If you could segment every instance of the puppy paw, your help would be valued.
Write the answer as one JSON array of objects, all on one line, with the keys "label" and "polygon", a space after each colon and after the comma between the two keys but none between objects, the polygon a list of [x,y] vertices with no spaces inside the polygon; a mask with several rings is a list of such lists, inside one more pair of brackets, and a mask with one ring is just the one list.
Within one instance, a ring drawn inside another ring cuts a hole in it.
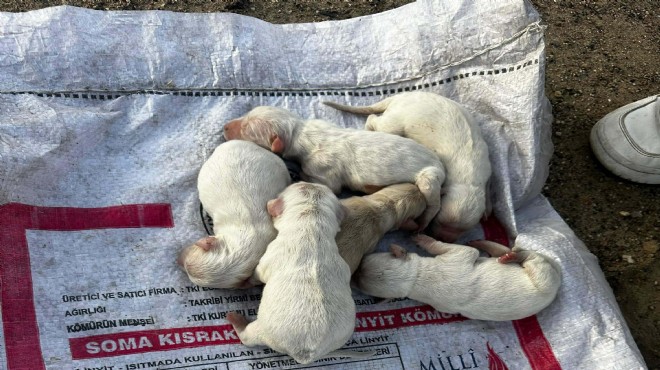
[{"label": "puppy paw", "polygon": [[509,252],[497,258],[498,262],[504,264],[511,263],[515,262],[516,263],[520,262],[520,257],[517,253],[513,252]]},{"label": "puppy paw", "polygon": [[401,259],[406,259],[408,258],[407,251],[406,249],[396,244],[391,244],[390,247],[390,251],[392,255],[396,258]]},{"label": "puppy paw", "polygon": [[433,238],[427,235],[423,234],[415,234],[411,239],[416,243],[421,246],[428,245],[436,242],[437,241]]}]

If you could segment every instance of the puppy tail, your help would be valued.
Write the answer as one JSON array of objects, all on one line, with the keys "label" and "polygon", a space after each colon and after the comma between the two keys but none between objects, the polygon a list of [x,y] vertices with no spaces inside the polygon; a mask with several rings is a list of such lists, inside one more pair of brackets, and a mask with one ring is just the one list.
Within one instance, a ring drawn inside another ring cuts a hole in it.
[{"label": "puppy tail", "polygon": [[362,115],[377,114],[383,113],[389,105],[392,99],[392,97],[380,101],[372,105],[368,106],[354,106],[344,105],[334,102],[328,101],[324,101],[323,104],[324,104],[338,110],[353,113]]}]

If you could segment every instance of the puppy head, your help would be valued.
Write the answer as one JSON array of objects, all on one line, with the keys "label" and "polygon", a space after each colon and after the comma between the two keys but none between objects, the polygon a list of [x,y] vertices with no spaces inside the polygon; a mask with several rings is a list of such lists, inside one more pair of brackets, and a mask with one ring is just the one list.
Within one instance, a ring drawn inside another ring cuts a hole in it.
[{"label": "puppy head", "polygon": [[328,187],[324,185],[305,182],[298,182],[287,187],[276,199],[270,200],[267,204],[268,213],[273,217],[275,227],[279,230],[280,226],[286,223],[292,223],[295,225],[310,219],[320,219],[324,220],[331,226],[335,225],[338,227],[345,216],[347,211]]},{"label": "puppy head", "polygon": [[234,140],[236,139],[250,141],[277,154],[284,153],[288,148],[291,143],[292,134],[296,127],[302,124],[303,120],[298,116],[284,109],[270,106],[261,106],[253,109],[244,116],[233,120],[225,124],[223,129],[226,140]]},{"label": "puppy head", "polygon": [[486,209],[486,195],[484,189],[470,185],[451,185],[443,190],[442,205],[440,211],[436,217],[434,222],[433,231],[434,235],[439,239],[446,242],[454,242],[464,232],[470,229],[478,223],[484,214]]},{"label": "puppy head", "polygon": [[243,262],[244,258],[240,256],[236,256],[229,251],[222,239],[211,236],[199,240],[195,243],[183,249],[180,254],[177,262],[186,273],[193,283],[200,286],[218,288],[248,288],[253,285],[248,280],[253,272],[248,269]]},{"label": "puppy head", "polygon": [[407,253],[402,247],[395,245],[391,245],[389,253],[375,253],[364,256],[358,269],[353,276],[353,283],[357,288],[365,293],[376,297],[389,298],[398,298],[407,297],[410,293],[414,285],[417,274],[418,256],[412,253]]}]

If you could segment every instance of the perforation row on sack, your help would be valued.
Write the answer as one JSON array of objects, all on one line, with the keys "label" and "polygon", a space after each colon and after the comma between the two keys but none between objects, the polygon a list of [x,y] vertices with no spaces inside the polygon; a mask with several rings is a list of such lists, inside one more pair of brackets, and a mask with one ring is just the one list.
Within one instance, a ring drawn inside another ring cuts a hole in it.
[{"label": "perforation row on sack", "polygon": [[540,60],[534,59],[512,67],[489,70],[477,71],[455,75],[432,82],[397,88],[383,88],[372,90],[359,91],[351,90],[284,90],[253,90],[231,89],[193,90],[147,90],[116,92],[39,92],[35,91],[13,92],[4,92],[5,94],[18,95],[28,94],[43,97],[72,98],[77,99],[110,100],[124,96],[136,94],[186,96],[196,97],[217,96],[252,96],[267,97],[294,96],[298,97],[311,96],[384,96],[409,91],[413,91],[450,83],[473,76],[482,76],[502,74],[519,70],[533,64],[538,64]]}]

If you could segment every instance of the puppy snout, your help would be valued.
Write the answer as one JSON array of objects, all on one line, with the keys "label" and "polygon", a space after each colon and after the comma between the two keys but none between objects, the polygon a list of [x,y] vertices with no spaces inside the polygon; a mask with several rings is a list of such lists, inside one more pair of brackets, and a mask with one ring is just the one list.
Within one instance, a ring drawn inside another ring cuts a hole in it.
[{"label": "puppy snout", "polygon": [[186,257],[188,253],[188,249],[184,249],[179,255],[176,260],[177,265],[178,265],[182,268],[184,268],[184,264]]},{"label": "puppy snout", "polygon": [[241,122],[238,120],[233,120],[225,124],[225,125],[223,129],[224,135],[227,140],[241,139],[240,138]]}]

